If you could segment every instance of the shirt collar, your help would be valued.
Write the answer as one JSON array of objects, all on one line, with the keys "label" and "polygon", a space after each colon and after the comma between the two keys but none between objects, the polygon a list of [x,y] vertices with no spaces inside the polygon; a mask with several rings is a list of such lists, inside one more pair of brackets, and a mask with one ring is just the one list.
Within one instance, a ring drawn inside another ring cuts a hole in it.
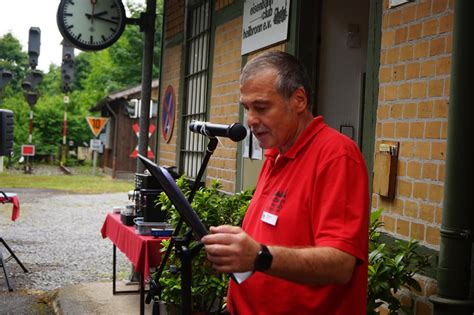
[{"label": "shirt collar", "polygon": [[[322,116],[316,116],[313,120],[297,139],[295,143],[290,147],[288,151],[279,156],[284,157],[290,159],[294,159],[300,151],[301,149],[305,147],[308,142],[321,130],[327,126],[324,121]],[[273,148],[265,150],[265,156],[266,158],[274,161],[279,153],[278,148]]]}]

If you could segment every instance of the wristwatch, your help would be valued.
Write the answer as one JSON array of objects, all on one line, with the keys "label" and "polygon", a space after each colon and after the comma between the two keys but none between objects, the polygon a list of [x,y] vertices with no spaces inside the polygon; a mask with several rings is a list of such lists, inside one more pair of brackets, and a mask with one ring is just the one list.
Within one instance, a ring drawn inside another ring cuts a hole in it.
[{"label": "wristwatch", "polygon": [[266,245],[261,244],[261,248],[257,255],[255,262],[255,270],[258,271],[263,271],[268,270],[271,266],[273,258],[273,257],[268,248]]}]

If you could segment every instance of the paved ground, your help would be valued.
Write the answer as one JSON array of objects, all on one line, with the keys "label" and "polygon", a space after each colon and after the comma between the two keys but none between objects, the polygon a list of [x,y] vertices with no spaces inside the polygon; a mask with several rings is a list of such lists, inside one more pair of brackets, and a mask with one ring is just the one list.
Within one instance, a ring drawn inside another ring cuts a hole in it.
[{"label": "paved ground", "polygon": [[[114,206],[122,206],[128,202],[126,193],[87,195],[60,193],[48,190],[8,189],[9,192],[15,192],[19,195],[21,209],[20,218],[14,222],[10,221],[11,205],[0,205],[0,234],[15,252],[29,272],[25,274],[15,261],[11,260],[6,264],[15,288],[15,292],[7,292],[3,274],[0,270],[0,314],[55,314],[52,301],[57,301],[59,306],[78,310],[77,314],[129,314],[138,313],[138,296],[132,295],[112,296],[112,243],[101,238],[100,230],[106,214]],[[123,279],[127,277],[131,267],[125,256],[118,251],[118,265],[119,275]],[[91,308],[79,308],[84,304],[88,304]],[[6,249],[0,245],[0,249],[5,255]],[[63,314],[72,314],[69,310]],[[130,311],[130,307],[137,312]],[[114,310],[113,305],[119,308]]]}]

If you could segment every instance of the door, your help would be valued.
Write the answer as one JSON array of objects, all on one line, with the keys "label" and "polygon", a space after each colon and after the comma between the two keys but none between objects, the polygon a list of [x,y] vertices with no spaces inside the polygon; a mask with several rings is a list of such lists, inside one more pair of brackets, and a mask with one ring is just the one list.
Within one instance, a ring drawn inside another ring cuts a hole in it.
[{"label": "door", "polygon": [[363,117],[364,92],[365,84],[365,73],[367,65],[367,56],[369,5],[369,0],[323,0],[321,4],[319,50],[319,65],[317,73],[315,103],[315,113],[323,116],[328,125],[350,137],[360,146]]}]

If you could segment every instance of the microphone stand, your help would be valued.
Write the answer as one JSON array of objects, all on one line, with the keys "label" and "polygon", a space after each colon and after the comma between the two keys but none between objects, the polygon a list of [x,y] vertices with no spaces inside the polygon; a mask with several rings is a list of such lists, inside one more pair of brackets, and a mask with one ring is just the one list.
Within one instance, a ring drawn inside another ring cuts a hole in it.
[{"label": "microphone stand", "polygon": [[[191,293],[192,275],[192,270],[191,261],[199,252],[203,245],[201,242],[190,248],[188,247],[192,233],[192,229],[188,229],[183,237],[178,237],[179,232],[184,222],[183,218],[181,217],[175,228],[168,247],[162,260],[159,268],[154,278],[150,280],[150,289],[145,301],[148,305],[154,296],[161,296],[161,287],[159,280],[163,272],[172,250],[174,246],[177,257],[181,260],[181,284],[182,310],[181,314],[186,315],[190,315],[192,310],[192,297]],[[218,144],[218,139],[215,137],[209,137],[209,141],[205,155],[194,183],[188,197],[188,201],[191,205],[195,194],[200,186],[200,182],[208,163]],[[153,314],[160,314],[159,307],[153,306]]]}]

